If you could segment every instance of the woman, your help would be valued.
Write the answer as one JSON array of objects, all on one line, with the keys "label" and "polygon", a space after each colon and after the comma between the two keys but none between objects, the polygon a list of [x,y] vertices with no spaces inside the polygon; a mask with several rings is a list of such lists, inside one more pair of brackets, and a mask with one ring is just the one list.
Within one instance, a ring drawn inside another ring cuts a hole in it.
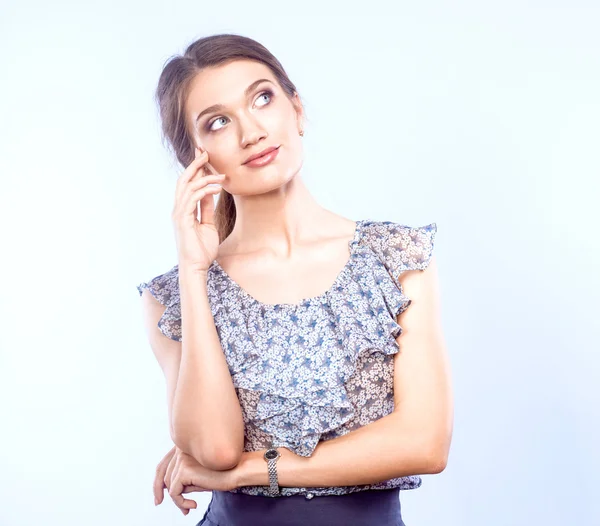
[{"label": "woman", "polygon": [[[179,262],[171,270],[139,285],[149,342],[166,378],[170,432],[175,445],[158,466],[154,489],[156,503],[162,502],[164,487],[185,515],[197,504],[181,494],[196,491],[212,491],[212,501],[199,525],[402,525],[399,491],[421,486],[420,474],[439,473],[445,468],[451,439],[453,414],[448,366],[441,329],[436,263],[432,253],[436,223],[416,228],[388,221],[349,220],[319,206],[301,179],[304,110],[296,89],[275,57],[259,43],[246,37],[225,34],[199,39],[165,65],[157,90],[163,131],[184,170],[177,183],[173,215]],[[212,196],[220,193],[216,209]]]}]

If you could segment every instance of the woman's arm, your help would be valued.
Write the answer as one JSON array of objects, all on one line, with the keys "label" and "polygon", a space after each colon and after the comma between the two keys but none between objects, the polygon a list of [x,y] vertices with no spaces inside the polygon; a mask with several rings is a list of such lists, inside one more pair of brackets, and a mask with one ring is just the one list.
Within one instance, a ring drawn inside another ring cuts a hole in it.
[{"label": "woman's arm", "polygon": [[173,401],[173,425],[178,447],[195,458],[205,467],[216,465],[220,469],[231,468],[238,463],[244,448],[244,425],[242,412],[216,328],[210,306],[207,289],[207,275],[179,267],[180,298],[182,321],[182,352],[178,378]]},{"label": "woman's arm", "polygon": [[168,408],[171,439],[180,449],[193,457],[202,465],[212,470],[226,470],[236,465],[240,459],[244,443],[244,428],[241,410],[215,326],[208,298],[205,273],[189,273],[179,268],[179,279],[182,325],[182,342],[172,340],[161,333],[156,324],[166,309],[151,294],[144,292],[144,309],[147,331],[152,349],[163,370],[167,384]]},{"label": "woman's arm", "polygon": [[[453,408],[449,366],[442,334],[439,303],[439,290],[435,257],[431,257],[430,265],[424,270],[409,271],[402,275],[403,293],[413,301],[397,320],[403,330],[396,340],[401,350],[394,356],[394,410],[391,414],[339,437],[319,443],[311,457],[301,457],[284,448],[279,448],[282,455],[277,464],[278,478],[281,486],[294,487],[324,487],[369,484],[403,476],[439,473],[446,467],[450,447],[453,424]],[[266,462],[262,457],[263,451],[244,453],[238,471],[240,485],[268,485]]]},{"label": "woman's arm", "polygon": [[144,288],[141,295],[142,301],[142,312],[144,321],[144,325],[150,345],[155,357],[158,362],[165,377],[167,394],[167,404],[170,439],[174,440],[175,435],[172,424],[172,403],[178,375],[181,357],[181,343],[165,336],[157,327],[158,323],[165,311],[165,306],[158,301],[152,294],[148,288]]},{"label": "woman's arm", "polygon": [[[394,412],[344,435],[319,443],[310,457],[298,456],[286,448],[278,448],[282,457],[277,461],[278,482],[281,487],[321,487],[358,485],[375,483],[398,477],[413,475],[439,473],[444,469],[446,460],[431,442],[430,437],[410,430],[403,422],[399,414]],[[263,457],[264,451],[244,452],[241,460],[236,468],[237,474],[238,486],[269,485],[267,464]]]}]

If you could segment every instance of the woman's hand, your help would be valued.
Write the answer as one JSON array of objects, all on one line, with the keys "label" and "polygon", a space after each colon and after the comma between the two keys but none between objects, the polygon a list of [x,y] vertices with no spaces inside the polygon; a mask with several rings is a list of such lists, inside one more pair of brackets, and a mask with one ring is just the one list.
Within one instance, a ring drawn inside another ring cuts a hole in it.
[{"label": "woman's hand", "polygon": [[[156,468],[156,473],[153,486],[155,505],[162,503],[164,496],[164,491],[165,487],[169,491],[172,485],[171,480],[175,465],[177,461],[177,456],[183,453],[180,449],[174,446],[163,458]],[[183,493],[189,493],[195,491],[210,491],[204,488],[198,486],[190,485],[185,487]],[[189,509],[180,507],[181,511],[186,515],[189,513]]]},{"label": "woman's hand", "polygon": [[235,467],[231,469],[222,471],[217,471],[206,468],[199,464],[192,456],[180,451],[173,458],[174,460],[172,469],[168,470],[167,475],[170,479],[169,494],[174,502],[182,511],[186,516],[190,509],[195,509],[198,504],[194,501],[189,499],[185,499],[182,494],[194,491],[210,491],[215,490],[222,491],[226,491],[237,488],[238,475],[238,471]]},{"label": "woman's hand", "polygon": [[[208,153],[195,148],[195,159],[188,166],[180,176],[176,185],[175,200],[172,216],[178,253],[179,266],[188,268],[194,271],[206,272],[216,257],[219,244],[219,237],[214,221],[214,195],[221,191],[221,184],[225,177],[225,174],[211,175],[205,175],[205,166],[208,162]],[[200,200],[200,220],[198,220],[197,204]]]}]

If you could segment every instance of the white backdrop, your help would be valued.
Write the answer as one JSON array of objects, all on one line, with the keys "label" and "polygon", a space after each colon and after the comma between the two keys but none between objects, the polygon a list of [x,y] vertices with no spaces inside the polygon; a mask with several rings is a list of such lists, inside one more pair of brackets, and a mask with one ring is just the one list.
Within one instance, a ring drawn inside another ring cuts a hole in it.
[{"label": "white backdrop", "polygon": [[455,400],[455,427],[448,467],[441,474],[424,476],[422,488],[400,494],[406,526],[600,525],[597,494],[600,468],[599,351],[600,249],[599,245],[600,107],[600,7],[591,1],[397,2],[326,6],[322,3],[176,2],[4,2],[0,6],[0,219],[2,238],[0,313],[0,525],[78,526],[196,524],[204,513],[210,494],[197,493],[199,508],[185,518],[168,498],[155,508],[151,485],[156,465],[172,445],[168,435],[164,378],[144,336],[137,284],[169,269],[177,262],[170,216],[178,168],[162,145],[153,94],[163,63],[198,37],[230,31],[257,39],[277,56],[299,89],[307,110],[304,178],[322,205],[348,217],[396,221],[412,225],[438,224],[436,251],[440,273],[445,335],[451,360]]}]

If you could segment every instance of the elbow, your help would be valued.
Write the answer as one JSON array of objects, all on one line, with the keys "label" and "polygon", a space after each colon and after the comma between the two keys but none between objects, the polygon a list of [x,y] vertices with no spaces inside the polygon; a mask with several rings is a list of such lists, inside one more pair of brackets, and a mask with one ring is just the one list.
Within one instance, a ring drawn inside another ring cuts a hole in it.
[{"label": "elbow", "polygon": [[193,457],[199,464],[208,469],[215,471],[225,471],[236,467],[240,461],[243,453],[242,449],[237,450],[232,447],[218,446],[206,446],[199,443],[197,439],[191,439],[179,436],[173,435],[173,441],[180,450]]},{"label": "elbow", "polygon": [[426,450],[426,457],[425,462],[427,474],[438,474],[444,471],[447,467],[450,447],[450,438],[437,438],[428,442],[429,446]]},{"label": "elbow", "polygon": [[215,451],[209,455],[204,455],[201,464],[209,469],[216,471],[226,471],[235,468],[241,460],[242,455],[242,451],[235,451],[232,449],[220,449],[222,450]]},{"label": "elbow", "polygon": [[446,469],[447,465],[448,455],[446,454],[438,454],[429,457],[429,465],[428,474],[438,474],[442,472]]}]

